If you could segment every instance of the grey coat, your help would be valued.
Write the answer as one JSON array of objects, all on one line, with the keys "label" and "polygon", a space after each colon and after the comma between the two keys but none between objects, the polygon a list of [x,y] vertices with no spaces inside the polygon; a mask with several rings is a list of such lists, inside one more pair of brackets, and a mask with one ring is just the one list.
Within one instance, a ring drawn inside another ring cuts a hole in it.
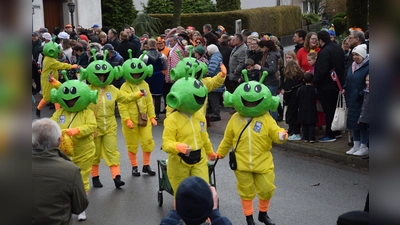
[{"label": "grey coat", "polygon": [[232,50],[229,61],[229,69],[228,76],[230,80],[237,81],[241,76],[241,72],[244,68],[245,62],[247,56],[246,51],[247,53],[247,46],[243,43],[242,45],[238,46],[237,46]]}]

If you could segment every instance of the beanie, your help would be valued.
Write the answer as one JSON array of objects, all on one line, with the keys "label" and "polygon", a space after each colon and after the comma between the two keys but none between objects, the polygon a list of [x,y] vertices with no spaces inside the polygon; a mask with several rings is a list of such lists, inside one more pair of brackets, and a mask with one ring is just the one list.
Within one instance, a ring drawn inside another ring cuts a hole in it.
[{"label": "beanie", "polygon": [[212,44],[208,46],[207,47],[207,51],[211,53],[212,54],[216,53],[214,52],[219,52],[219,50],[217,46],[213,44]]},{"label": "beanie", "polygon": [[192,176],[185,179],[179,186],[176,193],[176,209],[177,213],[186,224],[200,224],[205,222],[209,215],[212,211],[214,206],[212,194],[210,187],[203,179],[195,176]]},{"label": "beanie", "polygon": [[354,47],[352,52],[355,53],[356,53],[361,56],[361,57],[365,59],[367,55],[367,48],[366,44],[361,44],[359,45],[355,47]]},{"label": "beanie", "polygon": [[201,45],[197,45],[199,46],[196,46],[194,50],[196,50],[194,51],[200,54],[200,55],[204,55],[205,51],[204,47]]}]

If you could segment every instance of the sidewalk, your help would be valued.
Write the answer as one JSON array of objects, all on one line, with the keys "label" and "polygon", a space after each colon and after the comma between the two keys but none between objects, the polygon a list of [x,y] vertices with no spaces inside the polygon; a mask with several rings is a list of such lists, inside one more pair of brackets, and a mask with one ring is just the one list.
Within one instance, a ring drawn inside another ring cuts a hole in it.
[{"label": "sidewalk", "polygon": [[[348,145],[347,138],[347,132],[342,134],[343,138],[338,138],[335,142],[327,143],[305,143],[302,141],[288,141],[284,144],[280,145],[274,145],[274,147],[281,148],[290,151],[294,151],[312,156],[315,156],[328,159],[342,163],[352,165],[359,167],[369,168],[369,161],[356,156],[346,155],[345,152],[352,148]],[[232,108],[221,108],[221,121],[211,122],[211,126],[208,128],[208,132],[211,133],[224,134],[225,129],[226,125],[232,115],[228,112],[232,112]],[[318,138],[324,136],[324,130],[320,130],[316,129],[316,137]],[[286,129],[289,127],[284,121],[279,121],[278,125]]]}]

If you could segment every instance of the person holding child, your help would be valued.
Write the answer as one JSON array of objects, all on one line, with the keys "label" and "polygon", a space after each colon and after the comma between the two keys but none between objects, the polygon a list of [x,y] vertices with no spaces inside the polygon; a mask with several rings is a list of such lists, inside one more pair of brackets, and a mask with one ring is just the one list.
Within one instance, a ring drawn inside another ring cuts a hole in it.
[{"label": "person holding child", "polygon": [[316,96],[316,90],[313,84],[313,74],[309,72],[306,72],[303,79],[306,84],[298,88],[296,98],[297,96],[298,112],[298,123],[302,123],[301,124],[303,131],[303,139],[305,143],[309,142],[314,144],[316,142],[315,133],[315,129],[317,121]]}]

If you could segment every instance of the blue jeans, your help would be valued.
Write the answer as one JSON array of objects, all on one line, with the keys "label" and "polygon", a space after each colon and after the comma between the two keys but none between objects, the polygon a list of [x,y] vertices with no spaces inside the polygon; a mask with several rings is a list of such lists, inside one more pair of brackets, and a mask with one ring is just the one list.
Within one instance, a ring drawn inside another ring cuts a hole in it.
[{"label": "blue jeans", "polygon": [[[276,96],[276,93],[278,86],[267,86],[270,91],[272,95],[272,96]],[[270,113],[273,118],[273,119],[277,120],[278,114],[277,109],[273,111],[270,110]]]},{"label": "blue jeans", "polygon": [[369,140],[369,134],[368,130],[364,129],[360,129],[356,130],[352,130],[353,136],[353,140],[356,141],[360,141],[361,144],[368,144]]}]

